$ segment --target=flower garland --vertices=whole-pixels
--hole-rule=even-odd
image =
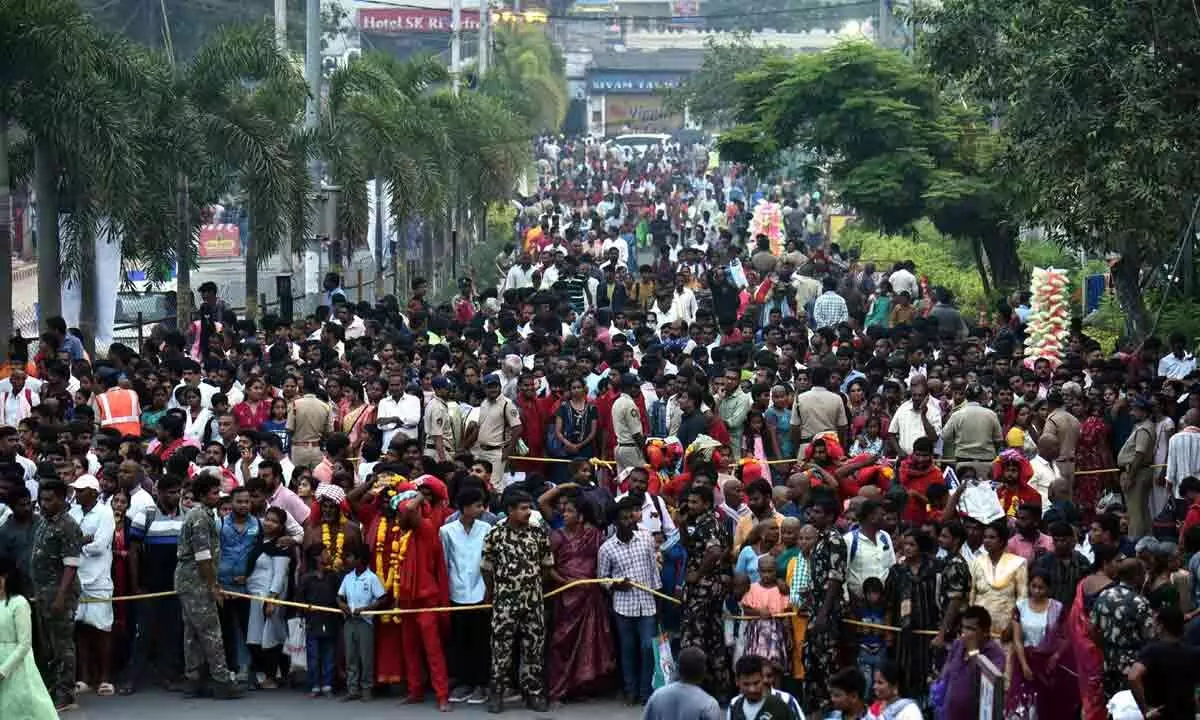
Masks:
[[[395,600],[399,586],[399,568],[406,552],[411,532],[407,531],[391,541],[389,563],[385,574],[383,563],[383,548],[386,542],[389,530],[394,529],[389,527],[386,517],[381,517],[376,536],[375,545],[376,575],[383,579],[382,583],[384,590],[392,594]],[[389,616],[382,616],[382,623],[400,623],[400,616]]]
[[[329,523],[321,523],[322,541],[325,548],[331,550],[333,555],[332,560],[333,569],[338,572],[342,571],[344,567],[343,555],[345,540],[344,524],[339,513],[338,522],[338,532],[336,538],[336,545],[331,545],[331,533]]]

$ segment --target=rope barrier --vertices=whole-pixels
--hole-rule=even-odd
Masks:
[[[615,578],[590,578],[575,580],[546,592],[543,596],[545,600],[577,587],[592,585],[612,585],[627,582],[632,587],[674,604],[682,604],[681,600],[636,582]],[[440,613],[485,610],[494,608],[490,602],[480,604],[426,608],[395,608],[362,612],[361,616],[393,616],[426,613]],[[260,601],[264,603],[297,609],[306,612],[319,612],[342,615],[342,609],[224,590],[219,593],[225,597]],[[80,598],[80,604],[111,602],[123,602],[158,599],[177,595],[176,590],[114,597],[109,599],[99,598]],[[767,616],[757,615],[732,615],[729,619],[741,621],[756,621],[794,618],[801,614],[792,610]],[[853,626],[889,632],[905,632],[901,627],[841,618],[841,623]],[[909,630],[911,634],[935,637],[939,631],[929,630]]]

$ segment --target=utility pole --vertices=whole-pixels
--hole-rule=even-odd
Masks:
[[[461,28],[462,0],[452,0],[451,9],[452,36],[451,41],[451,71],[453,92],[457,96],[460,92],[462,63],[461,50]]]
[[[287,49],[287,0],[274,0],[274,24],[275,40],[277,49],[286,53]]]
[[[305,107],[304,128],[312,134],[319,127],[319,113],[322,89],[321,54],[321,9],[320,0],[305,0],[305,41],[304,70],[309,92]],[[281,272],[277,280],[277,292],[280,302],[280,315],[290,319],[292,308],[291,298],[295,296],[293,287],[296,269],[295,262],[296,249],[292,245],[292,239],[298,231],[294,229],[281,242]],[[309,164],[310,183],[309,196],[313,206],[314,216],[319,217],[322,210],[322,182],[320,161],[314,157]],[[277,6],[286,0],[276,0]],[[298,284],[303,288],[304,282]]]
[[[477,78],[481,80],[483,75],[487,72],[490,62],[491,41],[490,36],[491,31],[490,8],[490,0],[480,0],[479,15],[478,51],[476,63],[477,73]]]
[[[876,34],[877,45],[882,48],[889,48],[891,45],[891,0],[879,0],[879,5]]]

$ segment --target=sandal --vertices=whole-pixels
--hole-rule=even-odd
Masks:
[[[96,692],[97,696],[108,697],[115,695],[115,687],[110,683],[100,683],[97,688]]]

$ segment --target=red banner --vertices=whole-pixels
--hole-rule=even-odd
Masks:
[[[241,255],[239,227],[233,224],[208,224],[200,226],[199,237],[199,257],[204,258],[235,258]]]
[[[367,8],[358,10],[358,27],[361,32],[385,35],[401,35],[411,33],[448,33],[452,31],[451,22],[451,14],[450,10],[394,8]],[[478,10],[462,10],[461,15],[461,31],[478,31],[480,26]]]

